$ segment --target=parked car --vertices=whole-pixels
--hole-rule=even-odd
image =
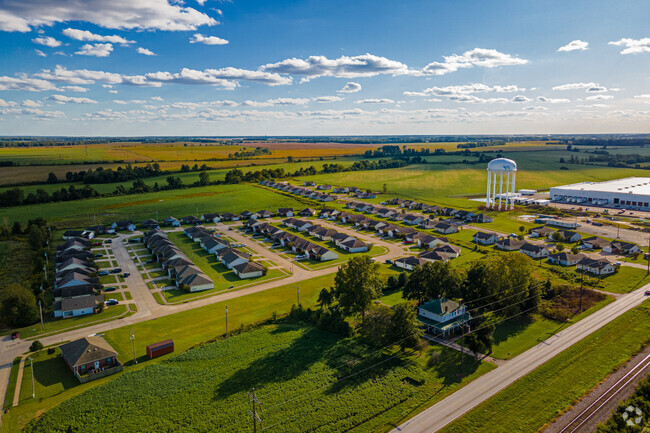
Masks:
[[[233,230],[233,227],[228,227],[229,232],[231,230]]]
[[[105,270],[103,270],[98,272],[98,275],[101,276],[109,275],[109,272]]]
[[[101,242],[95,242],[97,243],[93,243],[92,246],[100,246],[102,245]]]
[[[103,257],[103,254],[99,253],[95,254],[95,256],[96,258]]]
[[[110,271],[110,272],[114,274],[116,274],[122,272],[121,268],[116,268]]]
[[[109,239],[104,242],[110,244],[112,243],[112,239]]]
[[[14,340],[18,338],[19,337],[19,333],[17,332],[13,332],[11,335],[11,339]]]
[[[150,259],[146,261],[145,263],[149,264],[147,263],[152,263],[155,261],[152,259]]]
[[[514,233],[510,233],[509,237],[510,236],[512,238],[517,238],[518,236],[518,235]]]
[[[393,260],[389,259],[386,259],[385,262],[387,264],[393,264]]]
[[[130,276],[130,273],[124,273],[122,274],[123,278],[126,278]]]
[[[596,226],[602,226],[605,224],[598,222],[595,221],[591,223],[593,224],[591,225]]]
[[[111,292],[116,290],[118,288],[114,287],[107,287],[102,290],[105,292]]]
[[[114,305],[118,305],[119,303],[119,301],[115,299],[110,299],[106,301],[105,300],[105,305],[110,306]]]
[[[650,290],[646,290],[644,294],[646,295],[644,296],[650,296]]]

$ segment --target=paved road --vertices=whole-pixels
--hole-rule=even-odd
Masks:
[[[518,379],[529,373],[561,352],[597,330],[627,311],[642,303],[646,298],[643,292],[650,288],[650,284],[621,297],[612,303],[546,340],[488,373],[471,382],[462,388],[411,419],[392,431],[408,433],[431,433],[439,430],[504,389]]]

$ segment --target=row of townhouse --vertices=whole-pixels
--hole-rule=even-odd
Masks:
[[[261,264],[251,261],[252,255],[233,247],[229,242],[211,231],[202,227],[190,227],[183,232],[195,242],[199,243],[200,247],[210,254],[214,254],[221,263],[227,268],[231,270],[241,279],[254,278],[259,277],[265,274],[265,269]],[[255,219],[249,219],[249,221],[258,221]]]
[[[409,214],[404,215],[399,213],[391,214],[380,209],[375,212],[375,208],[371,205],[358,203],[348,207],[357,211],[360,211],[386,218],[412,225],[416,225],[422,229],[430,229],[442,234],[450,234],[458,232],[458,226],[444,221],[436,221]],[[368,229],[372,229],[383,235],[390,237],[403,237],[417,231],[411,227],[398,226],[389,222],[370,219],[363,215],[342,212],[336,217],[344,223],[353,223],[358,227]]]
[[[244,224],[246,230],[265,236],[265,238],[273,241],[274,245],[279,245],[289,248],[295,252],[313,260],[324,261],[334,260],[338,258],[338,254],[334,251],[288,232],[265,222],[257,221],[251,221]],[[308,224],[303,225],[296,224],[296,227],[302,228],[304,232],[307,232]],[[334,235],[329,239],[333,241]],[[285,225],[292,228],[295,226]]]
[[[448,216],[453,218],[451,219],[460,222],[467,222],[484,223],[491,222],[494,220],[491,216],[484,214],[477,214],[473,212],[446,207],[437,206],[411,200],[405,200],[398,198],[393,198],[382,203],[382,205],[393,205],[403,209],[420,210],[424,213],[433,214],[439,216]],[[395,212],[400,212],[398,211],[392,210]]]
[[[97,269],[94,263],[94,256],[89,250],[92,244],[85,238],[72,238],[62,245],[57,246],[55,270],[53,314],[57,318],[65,318],[96,313],[104,300],[104,296],[100,294],[102,286],[97,275]]]
[[[457,246],[449,244],[442,244],[430,250],[423,252],[416,256],[409,256],[397,259],[394,262],[396,267],[406,270],[413,270],[415,267],[424,265],[427,262],[434,262],[436,261],[447,262],[452,259],[460,256],[461,248]]]
[[[157,229],[153,229],[145,233],[143,241],[145,245],[156,259],[161,263],[163,268],[168,274],[178,288],[192,292],[207,290],[214,288],[214,282],[206,275],[170,240],[165,232]]]
[[[317,200],[323,202],[327,202],[334,201],[337,197],[330,194],[317,191],[311,189],[298,187],[285,182],[277,182],[270,180],[264,180],[260,181],[260,185],[266,186],[272,188],[295,195],[312,199]]]
[[[576,266],[580,270],[591,273],[595,275],[606,275],[616,272],[616,266],[604,258],[600,259],[592,259],[581,253],[575,254],[568,252],[559,252],[552,255],[549,248],[546,244],[536,244],[508,237],[499,237],[496,233],[476,232],[473,237],[474,242],[481,245],[495,245],[496,248],[505,251],[519,251],[534,259],[540,259],[547,258],[548,262],[564,266]]]
[[[618,240],[610,241],[593,236],[588,238],[582,239],[581,235],[575,232],[568,230],[560,230],[556,231],[546,226],[543,226],[530,229],[530,238],[544,238],[553,239],[557,238],[558,240],[572,243],[577,242],[581,242],[585,249],[593,250],[600,249],[607,253],[622,255],[629,255],[640,254],[642,251],[641,247],[635,244]],[[559,232],[559,236],[554,234]]]

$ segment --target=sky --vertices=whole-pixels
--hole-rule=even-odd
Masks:
[[[458,0],[397,1],[339,0],[231,0],[0,0],[0,135],[139,136],[157,135],[206,136],[463,134],[649,133],[650,127],[650,2],[635,0],[510,1]]]

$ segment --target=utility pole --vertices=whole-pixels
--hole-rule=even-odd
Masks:
[[[133,356],[134,364],[137,364],[137,361],[135,353],[135,337],[133,331],[131,331],[131,338],[132,342]]]
[[[259,410],[262,411],[262,406],[255,394],[255,387],[251,390],[253,391],[248,393],[249,400],[252,404],[252,410],[249,410],[248,413],[251,418],[253,422],[253,433],[257,433],[257,425],[259,421],[260,430],[262,430],[262,421],[261,417],[257,414],[257,408],[259,405]]]
[[[47,250],[44,254],[46,261],[46,266],[49,266],[49,261],[47,253]]]
[[[583,275],[581,272],[580,289],[580,297],[579,308],[579,312],[583,311],[582,310],[583,289]]]
[[[29,359],[30,359],[32,378],[32,398],[35,398],[35,390],[34,379],[33,360],[30,355]]]
[[[41,324],[41,328],[43,332],[44,330],[43,317],[42,310],[42,306],[40,298],[38,302],[39,308],[40,318]]]
[[[228,331],[228,307],[226,304],[225,311],[226,312],[225,319],[225,332],[227,335]]]
[[[47,268],[44,264],[43,268],[44,274],[44,278],[47,283]]]

